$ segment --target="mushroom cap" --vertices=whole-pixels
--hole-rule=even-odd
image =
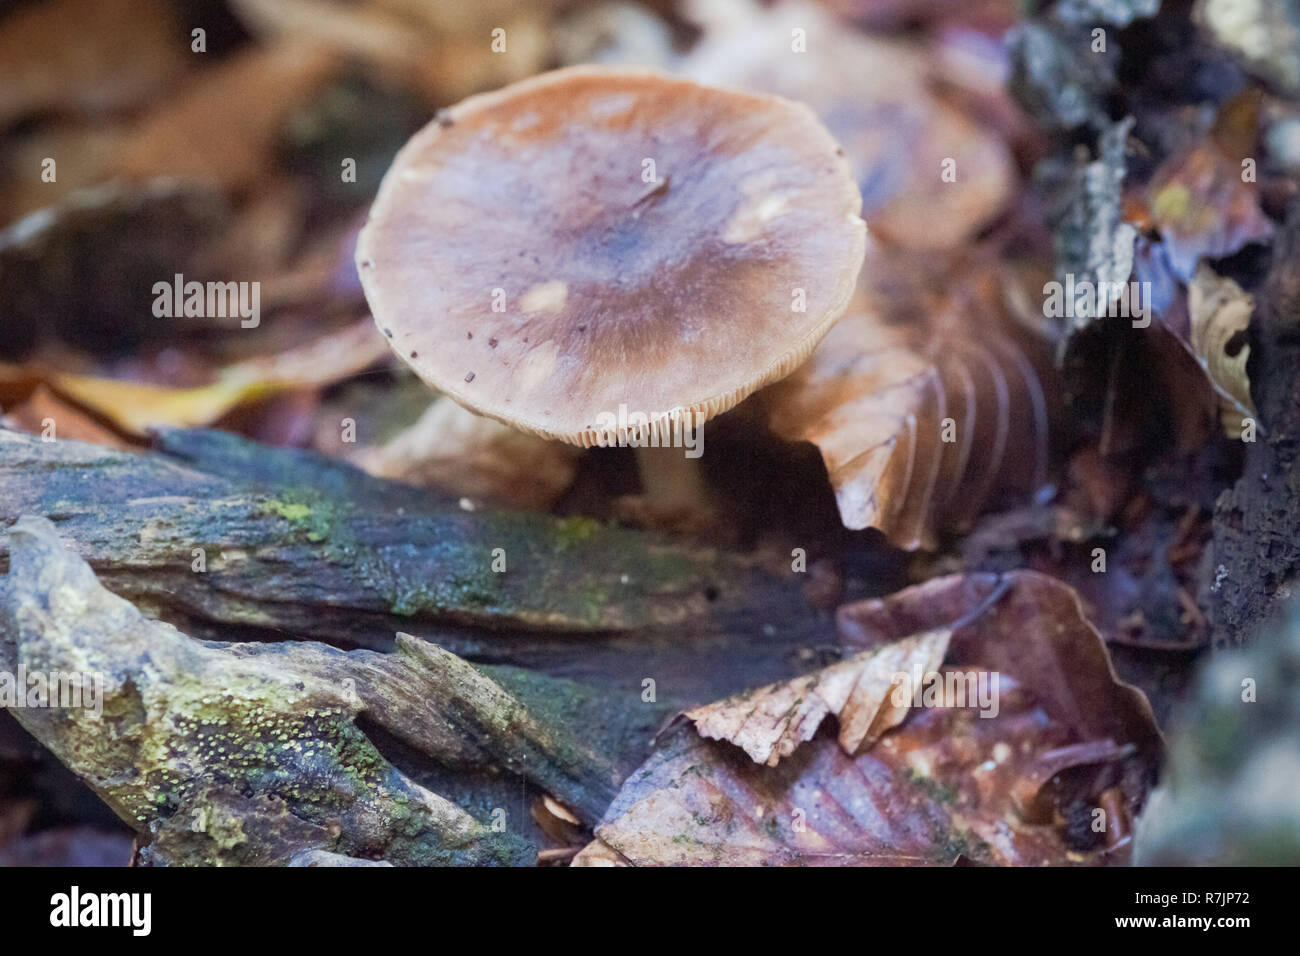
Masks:
[[[609,443],[633,433],[652,435],[680,420],[699,424],[799,366],[847,306],[866,250],[859,192],[841,150],[810,109],[789,100],[716,88],[653,73],[578,67],[551,72],[463,102],[441,114],[406,144],[387,173],[356,248],[360,276],[376,322],[398,354],[427,383],[472,410],[539,435],[585,446]]]

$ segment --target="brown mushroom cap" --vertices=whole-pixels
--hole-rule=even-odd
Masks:
[[[848,304],[866,247],[860,195],[841,150],[808,108],[786,100],[714,88],[657,74],[579,67],[552,72],[463,102],[441,115],[405,145],[387,174],[358,244],[357,265],[374,317],[396,351],[426,382],[477,412],[544,436],[586,446],[614,439],[597,416],[617,416],[620,406],[649,415],[652,431],[683,415],[701,422],[791,371],[804,360]],[[651,159],[656,181],[644,181]]]

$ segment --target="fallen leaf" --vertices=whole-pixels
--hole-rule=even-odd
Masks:
[[[387,343],[374,333],[373,322],[368,318],[281,354],[251,359],[223,368],[213,383],[190,388],[174,388],[155,384],[57,372],[49,369],[0,365],[0,383],[17,382],[37,377],[62,397],[95,412],[128,434],[144,438],[151,429],[165,426],[190,427],[211,424],[239,406],[293,389],[321,387],[337,382],[389,357]]]
[[[432,4],[418,0],[374,0],[346,5],[318,0],[234,0],[232,6],[253,32],[276,43],[291,39],[361,61],[381,77],[393,78],[420,91],[430,102],[447,103],[488,88],[504,85],[542,70],[551,52],[549,26],[554,2],[535,2],[523,8],[493,0],[471,4]],[[503,49],[495,49],[493,30],[501,29],[508,41]]]
[[[654,13],[641,5],[616,1],[575,8],[556,24],[554,30],[556,56],[562,66],[595,63],[612,66],[636,66],[666,70],[672,69],[677,58],[674,46],[671,26]]]
[[[1255,417],[1247,369],[1250,351],[1246,338],[1254,308],[1254,300],[1233,279],[1219,276],[1203,262],[1198,268],[1188,288],[1188,307],[1190,319],[1190,345],[1198,361],[1206,373],[1218,397],[1222,424],[1228,437],[1241,438],[1244,417]]]
[[[290,116],[319,92],[338,69],[338,60],[327,51],[288,42],[267,48],[253,48],[233,54],[221,62],[192,76],[178,91],[141,119],[116,164],[116,171],[131,181],[165,176],[233,191],[257,185],[275,165],[275,152]]]
[[[98,113],[134,107],[173,82],[187,67],[188,50],[172,4],[161,0],[47,0],[9,12],[0,22],[0,128],[22,118],[48,111]]]
[[[731,743],[704,739],[684,728],[627,780],[575,865],[950,865],[962,859],[989,864],[1103,864],[1126,855],[1129,820],[1141,805],[1153,778],[1162,742],[1144,695],[1116,680],[1105,648],[1069,587],[1039,574],[1015,572],[1004,595],[994,575],[956,576],[932,581],[884,599],[848,606],[839,613],[843,642],[850,648],[887,646],[904,635],[953,628],[945,665],[935,686],[945,688],[938,705],[912,707],[905,721],[855,756],[848,755],[826,726],[774,766],[760,764]],[[948,693],[981,686],[997,690],[977,703]],[[1105,833],[1094,830],[1095,809],[1105,805]]]
[[[130,447],[118,435],[75,406],[70,404],[55,394],[44,384],[38,382],[24,401],[7,409],[1,421],[7,422],[9,426],[34,434],[48,433],[56,439],[71,439],[120,448]],[[4,375],[0,369],[0,380]]]
[[[372,474],[420,486],[438,488],[473,500],[547,510],[573,482],[582,449],[525,433],[468,411],[448,398],[436,398],[419,420],[380,447],[369,448],[353,457],[354,462]]]
[[[1190,281],[1201,258],[1223,258],[1238,251],[1247,244],[1268,238],[1273,232],[1272,224],[1259,207],[1259,190],[1253,175],[1248,178],[1244,162],[1253,160],[1259,106],[1258,97],[1247,92],[1225,105],[1214,128],[1187,152],[1170,156],[1155,173],[1143,193],[1152,220],[1164,240],[1172,268],[1182,281]]]
[[[925,49],[848,31],[825,11],[808,3],[785,3],[766,9],[744,0],[710,0],[691,5],[691,16],[705,28],[704,35],[680,68],[695,80],[774,93],[809,104],[847,153],[863,196],[863,214],[873,235],[900,247],[923,250],[955,248],[970,240],[1004,208],[1014,189],[1015,171],[1006,143],[936,94]],[[794,36],[804,36],[806,51],[795,49]],[[955,179],[943,179],[946,168]]]
[[[827,715],[839,717],[839,744],[848,756],[853,756],[864,746],[872,745],[884,731],[898,724],[906,716],[910,703],[898,705],[890,701],[898,673],[926,673],[937,670],[942,661],[951,632],[941,628],[874,648],[805,676],[744,693],[722,701],[688,710],[685,714],[703,737],[729,741],[742,749],[756,762],[774,766],[802,743],[811,740]]]
[[[983,573],[953,575],[930,580],[887,597],[844,606],[837,612],[841,641],[849,649],[865,648],[957,620],[987,600],[1003,580],[1011,583],[1006,595],[952,636],[946,663],[950,668],[975,665],[1002,673],[1035,693],[1047,714],[1085,740],[1131,741],[1148,759],[1163,746],[1149,704],[1140,690],[1117,679],[1103,638],[1086,616],[1078,596],[1068,585],[1049,576],[1029,571],[1013,571],[1001,576]]]
[[[911,550],[934,546],[939,529],[966,524],[1003,490],[1033,491],[1045,483],[1053,384],[1041,375],[1043,345],[1019,325],[1014,314],[1029,294],[1011,270],[986,254],[942,260],[919,256],[886,256],[870,251],[861,282],[863,293],[800,369],[767,391],[771,429],[787,441],[810,441],[821,450],[845,528],[879,528],[898,546]]]
[[[120,126],[107,123],[49,123],[7,134],[5,142],[9,175],[0,180],[0,221],[12,222],[62,200],[101,181],[128,138]],[[53,182],[44,181],[41,176],[44,159],[57,156],[57,179]]]

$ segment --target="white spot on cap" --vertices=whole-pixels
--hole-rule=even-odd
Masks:
[[[532,287],[525,292],[520,300],[520,307],[525,313],[543,312],[559,313],[563,310],[567,300],[567,284],[559,280],[553,280]]]
[[[761,235],[768,223],[786,211],[788,204],[788,196],[780,193],[770,193],[763,196],[750,198],[740,207],[728,222],[723,238],[729,244],[738,244],[750,242]]]

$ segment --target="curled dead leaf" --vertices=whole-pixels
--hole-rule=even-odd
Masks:
[[[801,369],[768,390],[771,429],[785,440],[813,442],[822,453],[844,525],[849,529],[880,528],[899,548],[931,548],[941,527],[965,525],[1002,492],[1035,490],[1045,483],[1054,392],[1053,381],[1044,378],[1044,348],[1014,320],[1014,302],[1026,295],[1017,280],[1003,264],[981,256],[941,263],[904,255],[885,256],[876,250],[864,268],[861,295]]]
[[[896,725],[906,716],[910,702],[899,705],[891,700],[898,673],[931,673],[940,666],[952,631],[940,628],[874,648],[800,678],[769,686],[687,711],[685,716],[694,722],[700,736],[728,741],[742,748],[756,762],[773,766],[815,735],[827,715],[839,717],[839,744],[849,757],[875,742],[884,731]]]
[[[1078,595],[1067,584],[1047,575],[1029,571],[1015,571],[1001,576],[987,573],[959,574],[934,579],[889,596],[842,607],[837,614],[842,643],[849,648],[866,648],[957,619],[988,599],[1004,580],[1011,584],[1006,596],[953,635],[945,664],[954,667],[976,665],[1006,674],[1021,685],[1032,688],[1051,717],[1086,740],[1132,741],[1148,759],[1159,753],[1162,744],[1150,706],[1142,691],[1117,679],[1103,638],[1086,616]]]
[[[1197,359],[1208,375],[1218,398],[1222,424],[1229,437],[1238,438],[1242,435],[1243,417],[1255,417],[1247,371],[1250,349],[1245,340],[1254,308],[1254,298],[1230,278],[1219,276],[1202,262],[1188,288],[1188,307],[1190,319],[1190,343]]]

